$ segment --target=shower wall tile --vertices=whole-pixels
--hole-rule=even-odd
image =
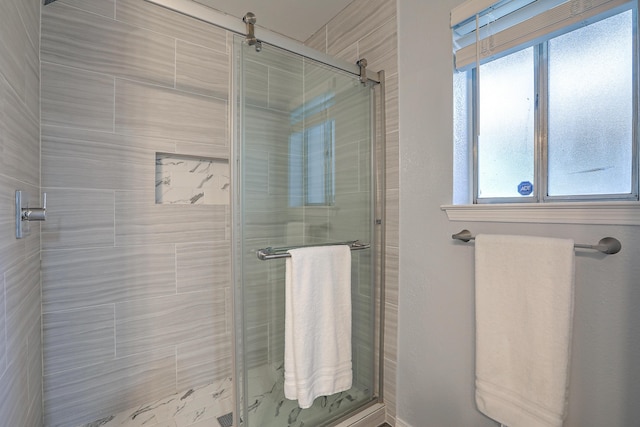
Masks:
[[[22,361],[18,360],[8,368],[0,378],[2,385],[0,388],[0,413],[3,417],[3,423],[8,426],[21,426],[26,424],[27,409],[25,403],[29,401],[28,388],[28,368],[27,364]],[[21,349],[22,354],[26,357],[26,340]]]
[[[45,414],[44,421],[46,426],[75,426],[94,421],[105,415],[113,414],[139,404],[158,399],[176,393],[176,368],[175,351],[172,347],[155,352],[142,353],[100,364],[52,374],[44,376],[44,402]]]
[[[115,357],[114,316],[114,305],[105,305],[83,309],[43,314],[43,323],[42,327],[44,335],[43,347],[44,355],[44,374],[48,375],[62,371],[92,365],[111,360]]]
[[[310,38],[305,41],[305,45],[321,52],[326,53],[327,49],[327,30],[326,26],[324,26],[314,33]]]
[[[17,5],[19,14],[30,42],[36,52],[39,50],[40,28],[40,8],[41,0],[23,0],[13,2]]]
[[[15,239],[15,193],[16,189],[22,189],[30,195],[29,202],[35,204],[39,203],[38,187],[34,187],[23,183],[17,180],[6,177],[0,173],[0,264],[2,267],[0,274],[9,269],[22,262],[25,258],[34,252],[31,248],[34,242],[37,246],[35,253],[39,250],[39,237],[38,233],[39,227],[35,227],[33,234],[24,239]],[[26,250],[29,245],[29,251]]]
[[[229,334],[217,336],[210,336],[204,339],[195,340],[177,345],[177,390],[186,390],[194,384],[208,384],[226,377],[233,371],[232,365],[233,361],[232,340]]]
[[[177,39],[176,50],[176,89],[212,96],[221,99],[228,99],[230,82],[230,64],[229,55],[225,52],[218,51],[182,41]]]
[[[175,294],[176,290],[175,279],[175,253],[173,245],[155,245],[151,246],[118,247],[43,252],[42,268],[43,288],[43,313],[78,309]]]
[[[396,406],[397,386],[396,382],[397,374],[397,363],[393,360],[385,358],[384,362],[385,366],[385,373],[383,383],[384,399],[387,413],[386,420],[390,423],[394,423],[396,415]]]
[[[113,132],[114,112],[114,102],[115,84],[112,76],[62,66],[44,62],[42,66],[42,124],[73,127],[109,132]]]
[[[397,74],[398,70],[396,53],[397,49],[397,31],[395,19],[389,19],[384,24],[368,35],[359,42],[359,55],[363,58],[367,58],[370,69],[375,71],[384,70],[387,75]]]
[[[172,38],[62,4],[57,4],[42,8],[42,42],[41,58],[43,62],[50,62],[91,71],[173,87],[174,83],[175,55],[175,42]]]
[[[284,217],[285,219],[288,211],[283,207],[277,211],[245,212],[245,228],[246,234],[256,238],[274,239],[284,235],[285,229]]]
[[[218,99],[125,80],[116,79],[116,105],[115,128],[117,133],[144,136],[167,138],[200,143],[208,143],[214,138],[227,138],[226,130],[228,118],[226,101]]]
[[[389,189],[386,193],[386,245],[398,248],[399,244],[398,237],[399,229],[399,217],[398,213],[399,205],[399,190],[395,189]]]
[[[267,324],[252,326],[245,328],[245,347],[244,345],[246,369],[263,366],[269,362],[269,355],[268,351],[269,347],[269,329]]]
[[[385,345],[384,354],[386,359],[395,360],[397,353],[397,337],[398,315],[398,306],[386,302],[385,307]]]
[[[116,6],[116,19],[139,28],[143,28],[191,43],[200,45],[223,53],[227,52],[226,31],[204,22],[187,17],[143,0],[118,0]]]
[[[251,48],[246,50],[247,54],[245,58],[246,60],[260,63],[270,68],[274,68],[285,71],[288,71],[297,75],[302,75],[304,71],[303,61],[301,57],[292,56],[289,52],[275,47],[269,46],[269,55],[264,55]]]
[[[211,141],[205,144],[176,141],[175,146],[175,153],[180,154],[207,157],[221,159],[229,159],[230,155],[230,144],[228,139],[222,138],[211,138]]]
[[[259,108],[246,108],[245,113],[245,127],[246,137],[250,140],[257,142],[253,144],[253,149],[269,152],[279,147],[278,154],[286,155],[288,151],[288,140],[291,133],[290,114],[285,112]]]
[[[157,151],[166,152],[174,150],[175,144],[168,140],[144,137],[140,138],[130,136],[62,127],[42,126],[42,184],[47,187],[62,187],[123,190],[141,190],[151,188],[155,185],[155,155]]]
[[[270,195],[277,196],[289,196],[289,167],[290,167],[287,153],[280,154],[276,152],[270,152],[268,156],[269,180],[269,187],[268,191]]]
[[[29,396],[30,412],[34,412],[31,407],[35,404],[41,411],[42,403],[41,396],[43,371],[42,362],[42,350],[41,346],[42,338],[42,326],[39,317],[37,322],[34,322],[27,337],[27,359],[28,369],[27,373],[28,379],[27,383]],[[35,399],[40,398],[39,401]]]
[[[2,154],[0,158],[0,171],[5,175],[35,186],[39,186],[39,122],[30,112],[26,105],[14,90],[0,77],[0,123],[2,147]]]
[[[59,0],[43,9],[42,55],[47,72],[42,88],[51,93],[42,109],[47,118],[42,134],[43,182],[49,193],[49,216],[44,232],[42,263],[44,324],[50,339],[46,340],[44,396],[46,425],[75,426],[176,392],[176,382],[185,390],[233,374],[230,351],[233,342],[228,330],[229,309],[226,295],[230,286],[229,209],[224,206],[159,206],[154,202],[156,153],[228,159],[230,144],[228,138],[229,61],[226,32],[141,0],[95,1]],[[204,257],[216,255],[213,264]]]
[[[268,79],[268,87],[269,91],[268,102],[268,107],[271,109],[284,111],[288,115],[297,108],[303,105],[303,74],[297,74],[273,67],[269,68]]]
[[[41,87],[40,70],[39,51],[35,51],[30,55],[26,55],[25,80],[25,91],[24,96],[26,105],[31,115],[40,123],[40,85]]]
[[[336,138],[335,161],[335,174],[336,178],[335,187],[336,194],[341,194],[352,193],[360,191],[360,179],[365,180],[370,174],[362,171],[368,171],[367,167],[363,169],[355,166],[360,164],[360,156],[369,151],[367,146],[363,152],[364,153],[360,153],[361,146],[359,141],[352,142],[342,139],[338,133],[338,123],[336,123]],[[364,188],[367,192],[370,188]],[[360,176],[365,173],[365,177]]]
[[[269,183],[269,172],[268,151],[264,151],[255,149],[247,149],[244,159],[245,161],[245,178],[244,176],[245,184],[249,192],[256,192],[262,194],[268,193]]]
[[[29,45],[28,32],[22,23],[18,7],[16,1],[2,1],[0,4],[0,14],[3,18],[2,25],[0,25],[0,70],[6,80],[16,93],[20,96],[24,95],[25,85],[24,74],[26,67],[26,55],[23,53],[29,51]]]
[[[268,108],[269,84],[269,68],[261,63],[247,60],[245,63],[245,71],[246,78],[244,83],[245,87],[245,102],[247,105],[264,108]]]
[[[85,11],[94,13],[110,18],[115,18],[115,4],[116,0],[56,0],[56,5],[60,5],[63,4],[81,9]],[[57,7],[52,4],[47,7]]]
[[[204,336],[221,335],[226,332],[224,294],[224,290],[197,292],[162,297],[152,300],[139,300],[116,304],[115,310],[116,316],[116,355],[120,357],[135,354],[144,350],[161,348],[199,339]]]
[[[396,132],[399,128],[398,93],[398,74],[394,75],[386,76],[386,105],[385,109],[386,115],[386,132]]]
[[[399,132],[396,131],[386,133],[386,189],[399,189]]]
[[[396,9],[395,1],[383,0],[370,0],[366,1],[354,1],[347,6],[344,10],[327,24],[327,49],[329,54],[334,54],[341,51],[352,42],[359,40],[366,36],[374,29],[378,28],[383,24],[392,19],[395,19]]]
[[[135,191],[117,191],[115,195],[115,234],[116,246],[152,244],[221,241],[225,240],[226,213],[224,205],[171,205],[155,204],[154,193]]]
[[[43,249],[96,248],[94,247],[114,246],[114,192],[99,190],[42,188],[47,194],[47,221],[43,222],[41,236]]]
[[[26,342],[32,327],[40,323],[40,275],[38,259],[38,253],[28,258],[22,263],[4,272],[6,297],[5,295],[6,337],[7,363],[11,365],[18,362],[21,358],[25,357],[23,353],[22,344]]]
[[[355,42],[343,48],[341,51],[330,54],[339,59],[341,59],[349,63],[356,63],[363,56],[359,54],[358,45],[359,43]]]
[[[200,291],[204,291],[210,289],[222,289],[231,286],[231,250],[229,242],[218,242],[214,243],[188,244],[176,244],[177,283],[177,289],[178,293]]]
[[[42,407],[42,387],[40,387],[31,399],[29,405],[25,423],[24,425],[31,426],[38,426],[42,425],[43,416]]]
[[[398,288],[395,280],[398,276],[399,264],[399,248],[390,246],[386,248],[386,261],[385,265],[386,281],[387,282],[385,298],[387,303],[393,305],[398,306]]]
[[[6,297],[5,299],[6,289],[4,275],[0,276],[0,379],[5,372],[7,368],[7,345],[6,322]]]

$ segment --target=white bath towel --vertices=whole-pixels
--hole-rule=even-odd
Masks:
[[[476,402],[479,410],[491,418],[509,427],[562,427],[566,408],[573,310],[574,266],[574,249],[572,240],[519,236],[477,235],[476,242]]]
[[[312,247],[289,250],[291,257],[286,259],[285,344],[285,377],[284,390],[286,399],[297,400],[300,408],[309,408],[316,397],[329,395],[350,389],[352,383],[351,318],[351,253],[348,245]]]

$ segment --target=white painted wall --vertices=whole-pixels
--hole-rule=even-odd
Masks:
[[[448,26],[449,12],[460,0],[398,0],[400,144],[400,270],[398,389],[397,399],[399,424],[416,427],[492,427],[497,424],[477,411],[474,399],[474,299],[473,246],[452,241],[449,236],[465,227],[477,233],[523,234],[572,238],[581,243],[594,243],[608,234],[619,238],[624,246],[620,254],[609,257],[582,251],[577,252],[574,333],[569,406],[565,427],[628,427],[637,425],[640,418],[640,254],[640,228],[632,226],[604,226],[449,222],[439,205],[452,203],[452,64],[450,34]]]

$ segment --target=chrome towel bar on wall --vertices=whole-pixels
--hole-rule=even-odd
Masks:
[[[591,249],[596,250],[605,254],[615,254],[620,252],[622,246],[620,241],[618,239],[611,237],[605,237],[600,240],[597,245],[581,244],[574,244],[575,248],[587,249]],[[464,229],[464,230],[452,235],[452,239],[468,242],[471,240],[476,240],[469,230]]]

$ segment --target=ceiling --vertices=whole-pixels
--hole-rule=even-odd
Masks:
[[[241,19],[248,12],[253,12],[257,18],[256,25],[260,26],[302,42],[306,40],[354,0],[192,0],[196,2]]]

